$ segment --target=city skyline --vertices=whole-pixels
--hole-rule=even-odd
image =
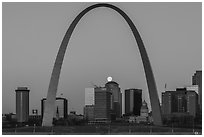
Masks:
[[[56,3],[58,4],[45,3],[41,4],[37,3],[32,4],[26,3],[21,4],[13,3],[3,3],[3,62],[2,97],[3,95],[2,105],[3,113],[15,112],[15,89],[19,86],[28,86],[30,90],[30,109],[36,107],[40,110],[40,100],[46,96],[50,77],[56,54],[64,34],[69,25],[80,10],[94,3]],[[107,11],[100,8],[85,16],[76,28],[70,41],[63,65],[58,90],[58,96],[62,93],[64,97],[68,99],[69,111],[73,108],[79,113],[83,114],[84,96],[84,89],[92,86],[91,82],[100,86],[105,84],[107,76],[112,76],[114,81],[116,81],[120,86],[122,93],[124,93],[124,89],[131,88],[139,88],[143,89],[143,98],[149,103],[146,82],[140,56],[133,37],[125,23],[114,11],[109,10]],[[128,3],[113,3],[126,12],[134,22],[140,33],[148,53],[156,81],[159,98],[161,99],[161,92],[164,91],[164,86],[167,82],[167,89],[174,89],[179,86],[191,85],[191,77],[196,70],[202,70],[201,31],[201,4],[197,3],[168,4],[164,3],[150,4],[152,3],[136,3],[132,4]],[[161,9],[162,6],[172,7],[167,9]],[[8,104],[13,104],[13,106],[8,107]],[[165,13],[169,14],[168,19]],[[9,41],[11,37],[14,41]],[[150,13],[155,16],[147,15]],[[11,102],[13,97],[14,103]],[[182,19],[178,18],[182,15]],[[107,28],[102,26],[108,26],[108,30]],[[167,45],[163,45],[165,41]],[[175,46],[170,44],[176,44]],[[22,12],[27,11],[28,13]]]

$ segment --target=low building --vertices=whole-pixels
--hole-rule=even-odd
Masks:
[[[148,123],[149,121],[149,111],[147,106],[147,102],[146,104],[145,99],[142,103],[142,104],[140,112],[140,116],[136,117],[137,124],[138,123]]]
[[[88,121],[94,121],[94,105],[86,105],[84,108],[84,118]]]

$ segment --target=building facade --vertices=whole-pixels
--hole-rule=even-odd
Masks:
[[[16,94],[16,116],[17,122],[28,122],[29,114],[29,94],[30,90],[26,87],[19,87],[15,90]]]
[[[94,105],[86,105],[84,108],[84,118],[88,121],[94,121],[95,120],[94,117],[95,119],[94,114]]]
[[[85,106],[88,105],[94,105],[95,101],[93,100],[95,99],[94,95],[95,97],[94,92],[94,88],[85,88]]]
[[[164,115],[168,115],[174,113],[188,113],[190,115],[195,117],[197,113],[198,109],[198,96],[196,92],[194,91],[188,90],[185,88],[177,88],[176,91],[167,91],[162,93],[162,114]]]
[[[172,91],[165,91],[167,92],[162,92],[162,104],[161,109],[162,107],[161,111],[162,109],[162,114],[164,115],[171,114],[172,110]]]
[[[121,117],[122,113],[122,94],[120,90],[119,84],[113,81],[110,81],[106,83],[105,86],[110,93],[111,91],[113,98],[113,108],[112,112],[115,113],[116,118],[117,118]]]
[[[200,110],[202,111],[202,71],[196,71],[196,73],[194,73],[193,77],[192,75],[192,85],[198,85],[198,102]]]
[[[111,95],[112,93],[108,91],[109,90],[105,87],[96,87],[95,90],[95,98],[94,113],[94,117],[96,122],[109,122],[111,117]]]
[[[66,98],[58,97],[56,98],[55,107],[55,112],[53,118],[59,119],[60,118],[67,118],[68,110],[68,102]],[[44,110],[45,106],[46,98],[43,98],[41,101],[41,115],[43,118]]]
[[[188,91],[187,94],[187,112],[191,115],[195,117],[196,117],[196,115],[198,111],[199,107],[198,106],[198,94],[194,91]]]
[[[125,92],[125,114],[128,115],[134,115],[138,116],[140,115],[140,111],[142,104],[142,90],[140,89],[126,89]]]

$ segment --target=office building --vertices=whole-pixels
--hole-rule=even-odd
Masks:
[[[162,110],[163,114],[170,114],[174,112],[185,112],[187,111],[187,107],[186,96],[187,92],[186,88],[177,88],[176,91],[167,91],[163,93],[162,94]]]
[[[125,92],[125,114],[128,115],[134,115],[138,116],[140,115],[140,111],[142,104],[142,90],[140,89],[126,89]]]
[[[198,85],[198,103],[201,111],[202,109],[202,71],[195,71],[197,72],[193,74],[195,75],[192,76],[192,85]]]
[[[16,116],[17,122],[22,122],[20,123],[27,122],[28,122],[29,114],[29,92],[30,90],[26,87],[19,87],[15,90],[16,94]]]
[[[165,115],[171,114],[172,110],[172,91],[165,91],[167,92],[162,92],[162,107],[161,105],[162,114]]]
[[[109,122],[111,117],[111,95],[112,93],[108,91],[109,90],[105,87],[96,87],[95,90],[95,98],[94,113],[95,121],[98,122]]]
[[[60,118],[67,118],[68,106],[68,102],[66,98],[58,97],[56,98],[55,107],[55,112],[53,118],[59,119]],[[43,98],[41,101],[41,116],[43,117],[45,105],[46,99],[47,98]]]
[[[85,88],[85,105],[94,105],[94,101],[95,103],[94,98],[94,88]]]
[[[116,114],[115,115],[118,119],[122,114],[122,94],[120,90],[119,84],[113,81],[110,81],[106,83],[105,86],[107,89],[107,90],[111,92],[113,96],[113,108],[112,112]]]
[[[195,117],[198,109],[198,96],[196,92],[194,91],[188,90],[185,88],[177,88],[176,91],[167,91],[162,93],[162,114],[164,115],[168,115],[174,113],[188,113],[190,115]]]
[[[187,94],[187,112],[191,115],[195,117],[196,117],[196,115],[198,111],[199,107],[198,106],[198,94],[194,91],[188,91]]]
[[[84,118],[88,121],[94,121],[94,111],[95,97],[95,93],[94,88],[85,88],[85,101],[84,114]]]
[[[94,121],[94,105],[86,105],[84,108],[84,118],[88,121]]]

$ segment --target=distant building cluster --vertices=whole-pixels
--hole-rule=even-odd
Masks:
[[[85,99],[84,116],[88,121],[103,122],[110,122],[111,120],[115,120],[116,118],[120,118],[122,114],[122,94],[120,90],[119,84],[113,81],[108,81],[110,82],[106,83],[104,87],[99,87],[95,86],[95,88],[86,88],[85,91]]]
[[[108,81],[105,85],[104,87],[95,86],[94,88],[85,88],[85,102],[84,113],[84,117],[88,122],[93,123],[98,123],[111,122],[119,120],[122,118],[122,94],[120,89],[119,84],[113,81]],[[147,105],[147,104],[144,100],[142,103],[142,90],[140,89],[126,89],[125,92],[125,114],[123,115],[125,119],[129,122],[139,123],[142,122],[149,122],[149,111]]]
[[[124,90],[124,98],[125,112],[122,116],[122,95],[121,90],[119,84],[115,82],[109,77],[107,83],[102,87],[94,85],[94,88],[85,88],[85,98],[84,115],[77,115],[75,111],[70,111],[70,114],[68,116],[68,99],[61,97],[56,97],[55,110],[53,117],[56,120],[61,120],[62,122],[66,119],[72,119],[71,123],[75,122],[76,123],[81,120],[85,120],[89,123],[108,123],[121,120],[132,123],[153,123],[152,115],[145,100],[142,100],[142,89],[137,89],[133,88]],[[170,90],[162,92],[161,101],[161,108],[163,121],[166,125],[174,123],[181,124],[195,124],[195,122],[202,123],[202,71],[196,71],[192,77],[192,85],[180,88],[176,88],[176,91]],[[33,114],[29,115],[29,94],[30,90],[26,87],[19,87],[15,90],[16,94],[16,114],[11,113],[2,115],[3,124],[9,121],[15,120],[18,123],[41,122],[43,115],[46,102],[46,98],[42,98],[41,103],[41,115],[38,115],[38,109],[32,109],[32,113]],[[67,121],[70,122],[70,120]]]

